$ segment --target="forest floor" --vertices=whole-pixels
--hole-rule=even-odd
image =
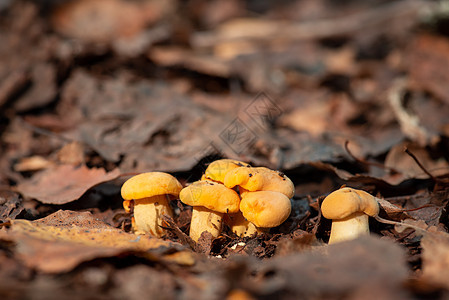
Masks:
[[[449,18],[444,1],[351,1],[315,0],[278,1],[200,0],[188,1],[138,0],[8,1],[0,1],[0,296],[5,299],[296,299],[449,299]],[[284,172],[295,184],[291,215],[282,225],[256,236],[238,237],[226,225],[218,239],[204,234],[197,244],[188,239],[191,208],[173,199],[174,218],[167,221],[166,233],[161,239],[132,233],[130,214],[125,212],[119,188],[128,178],[141,172],[160,171],[172,174],[185,186],[197,180],[214,159],[231,158]],[[343,186],[361,189],[379,198],[380,217],[400,223],[394,226],[370,219],[370,236],[327,246],[332,222],[322,217],[319,208],[325,196]]]

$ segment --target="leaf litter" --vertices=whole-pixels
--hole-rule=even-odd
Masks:
[[[447,80],[447,33],[441,25],[448,21],[435,3],[420,1],[369,2],[295,1],[285,3],[226,1],[95,1],[75,0],[44,4],[11,0],[0,8],[0,146],[0,295],[8,299],[50,297],[144,299],[151,295],[166,299],[361,298],[447,298],[449,180]],[[167,234],[161,239],[131,234],[131,216],[123,209],[119,189],[127,176],[155,170],[173,173],[184,185],[199,179],[208,163],[225,156],[280,170],[293,180],[296,192],[292,202],[292,213],[285,223],[260,236],[239,238],[227,226],[216,240],[204,233],[197,245],[188,237],[191,210],[176,200],[171,202],[175,217],[167,221]],[[363,189],[380,198],[381,217],[402,223],[396,227],[371,221],[372,236],[327,247],[331,222],[321,217],[319,206],[324,196],[344,185]]]

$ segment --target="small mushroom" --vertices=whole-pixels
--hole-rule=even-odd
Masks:
[[[363,235],[369,235],[369,229],[368,216],[376,217],[379,212],[379,204],[375,197],[366,192],[350,188],[342,188],[329,194],[323,201],[321,207],[322,215],[326,218],[332,220],[331,235],[330,234],[329,244],[331,244],[356,238]]]
[[[289,198],[292,198],[294,194],[294,184],[287,176],[280,172],[263,167],[239,167],[231,170],[227,173],[224,179],[224,183],[226,187],[231,188],[238,186],[242,187],[243,189],[251,192],[258,191],[272,191],[279,192],[285,195]]]
[[[148,233],[159,238],[164,234],[163,225],[162,215],[173,216],[171,208],[169,204],[170,197],[177,198],[182,188],[182,186],[176,178],[169,174],[161,172],[149,172],[133,176],[124,183],[121,189],[121,195],[124,200],[123,204],[125,211],[130,212],[133,206],[133,230],[138,234],[143,234]]]
[[[241,167],[250,167],[250,165],[246,163],[237,160],[229,159],[221,159],[213,162],[208,166],[202,178],[206,179],[207,180],[211,180],[222,183],[224,182],[225,175],[231,170]]]
[[[250,223],[244,236],[248,236],[256,232],[260,233],[268,230],[268,228],[276,227],[283,223],[288,217],[291,211],[291,203],[289,198],[285,195],[281,193],[273,191],[257,191],[253,192],[246,192],[242,195],[242,199],[240,203],[240,209],[245,219],[249,221]]]
[[[289,198],[293,197],[295,191],[293,182],[284,174],[278,171],[271,170],[264,167],[241,167],[230,170],[226,175],[224,182],[227,187],[233,187],[238,186],[242,198],[247,192],[264,191],[270,191],[282,193]],[[229,225],[234,233],[240,236],[249,236],[261,230],[255,228],[253,224],[247,220],[242,215],[236,214],[230,216],[230,220]]]
[[[238,212],[233,214],[229,214],[225,220],[225,222],[236,235],[241,237],[252,236],[254,233],[261,232],[261,230],[259,230],[250,222],[244,217],[241,211]]]
[[[234,190],[227,188],[222,184],[212,181],[206,180],[204,181],[198,181],[181,190],[180,195],[180,200],[184,203],[193,207],[190,228],[190,237],[197,242],[204,230],[208,232],[214,237],[218,237],[221,232],[222,226],[222,220],[225,213],[234,213],[239,211],[240,198]]]

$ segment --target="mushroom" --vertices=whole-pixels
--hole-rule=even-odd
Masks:
[[[245,219],[251,222],[246,230],[253,233],[255,232],[259,233],[267,231],[269,228],[276,227],[283,223],[288,217],[291,211],[291,203],[289,198],[285,195],[279,192],[271,191],[257,191],[253,192],[245,192],[242,196],[240,204],[240,209]],[[249,235],[248,233],[243,235]]]
[[[138,234],[142,234],[149,233],[154,236],[160,237],[164,234],[163,225],[162,215],[173,216],[171,208],[169,204],[170,197],[177,198],[182,188],[182,186],[176,178],[169,174],[161,172],[149,172],[133,176],[124,183],[121,189],[121,195],[124,200],[123,204],[125,211],[130,212],[133,206],[133,230]]]
[[[288,198],[293,197],[295,191],[293,182],[284,174],[282,172],[276,171],[263,167],[241,167],[230,170],[226,175],[224,182],[227,187],[232,187],[239,186],[240,195],[243,197],[247,192],[264,191],[269,191],[278,192],[285,195]],[[244,218],[243,215],[236,214],[228,216],[230,219],[229,224],[233,232],[239,236],[250,236],[256,232],[260,232],[261,230],[255,228],[253,224]]]
[[[241,211],[238,212],[233,214],[228,214],[227,218],[225,219],[225,223],[229,226],[232,232],[241,237],[250,236],[258,232],[262,232],[259,230],[250,222],[244,217]]]
[[[227,188],[222,184],[212,181],[206,180],[204,181],[198,181],[181,190],[180,195],[180,200],[184,203],[193,207],[190,228],[190,236],[194,241],[198,241],[203,231],[207,231],[214,237],[218,237],[221,232],[222,226],[222,220],[225,213],[234,213],[239,211],[240,198],[234,190]]]
[[[246,190],[251,192],[256,191],[272,191],[279,192],[290,198],[292,198],[294,194],[294,187],[293,183],[286,175],[281,172],[268,169],[264,167],[238,167],[227,172],[224,181],[225,187],[232,188],[238,185],[238,186],[244,189],[241,194]]]
[[[239,161],[231,159],[221,159],[213,162],[208,166],[202,178],[206,179],[207,180],[212,180],[218,182],[223,183],[224,181],[225,176],[229,171],[239,167],[250,167],[250,165],[246,163]]]
[[[330,235],[329,244],[335,243],[356,238],[363,235],[369,235],[369,229],[368,216],[376,217],[379,212],[379,204],[375,197],[366,192],[350,188],[342,188],[329,194],[322,202],[321,209],[322,215],[326,218],[332,220],[331,234]]]

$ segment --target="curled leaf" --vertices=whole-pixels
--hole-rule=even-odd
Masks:
[[[19,184],[17,188],[20,193],[27,197],[33,198],[45,204],[57,204],[59,205],[68,203],[78,199],[89,189],[101,183],[112,180],[118,177],[121,172],[117,169],[107,173],[104,169],[98,168],[94,168],[90,169],[84,165],[77,167],[70,165],[59,165],[36,174],[30,179]]]

